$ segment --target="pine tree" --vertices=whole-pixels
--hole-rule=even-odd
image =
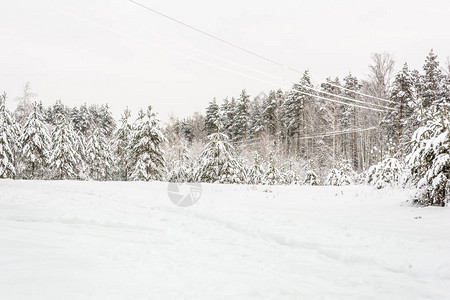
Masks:
[[[271,157],[269,161],[268,166],[264,174],[263,179],[263,183],[269,185],[273,185],[280,184],[284,183],[284,179],[282,173],[278,169],[275,164],[275,159]]]
[[[367,183],[376,187],[379,189],[383,188],[387,186],[398,186],[402,178],[403,172],[403,167],[400,161],[393,157],[388,157],[379,163],[373,166],[371,166],[367,172],[366,179]]]
[[[390,110],[383,119],[381,123],[387,133],[387,138],[392,139],[397,145],[404,144],[406,136],[408,141],[412,133],[410,124],[408,124],[413,112],[414,104],[416,100],[414,80],[412,75],[408,68],[408,65],[405,63],[401,72],[396,75],[392,87],[390,100],[395,103],[388,105],[395,110]]]
[[[15,142],[17,135],[14,128],[14,123],[12,118],[9,112],[5,107],[6,97],[5,93],[0,96],[0,178],[14,178],[16,174],[15,161],[15,156],[14,152]]]
[[[65,114],[55,117],[60,120],[52,132],[51,136],[52,144],[50,160],[49,164],[55,179],[75,179],[78,175],[81,158],[77,150],[78,146],[77,144],[79,140],[77,135],[74,131],[70,122]]]
[[[335,168],[332,168],[327,176],[325,183],[326,185],[339,186],[340,184],[340,177],[341,177],[339,172],[340,171]]]
[[[405,158],[411,169],[410,181],[417,185],[419,191],[414,200],[417,203],[423,205],[433,205],[444,206],[449,202],[450,198],[450,108],[447,106],[438,108],[437,105],[431,107],[427,112],[427,119],[429,120],[426,125],[419,128],[414,132],[411,143],[412,152]]]
[[[304,183],[306,185],[319,185],[319,180],[317,174],[312,170],[308,170],[306,173]]]
[[[186,145],[182,142],[181,142],[171,149],[171,152],[175,152],[176,156],[175,158],[169,161],[169,167],[168,178],[167,178],[169,182],[190,182],[194,181],[192,162],[190,155],[188,153],[188,149]]]
[[[284,115],[284,119],[283,121],[287,129],[287,133],[289,137],[295,137],[295,147],[297,155],[304,155],[305,149],[301,149],[300,140],[302,134],[306,134],[305,125],[305,108],[306,102],[310,101],[311,97],[304,94],[306,93],[311,94],[311,90],[307,87],[313,87],[310,79],[309,72],[305,71],[301,79],[299,84],[294,84],[292,90],[288,93],[287,98],[283,105]]]
[[[255,153],[254,157],[254,161],[253,165],[249,167],[247,174],[247,183],[249,184],[253,184],[257,185],[262,183],[263,181],[264,170],[262,169],[261,162],[261,158],[259,154]]]
[[[218,132],[211,134],[208,138],[209,141],[202,152],[199,157],[199,165],[196,177],[199,181],[214,183],[240,183],[244,182],[244,175],[242,172],[243,167],[237,159],[237,156],[233,147],[229,142],[229,138],[225,134]]]
[[[134,180],[142,180],[146,181],[155,180],[163,180],[165,173],[165,161],[163,156],[162,143],[166,141],[165,137],[160,129],[159,121],[153,112],[151,106],[149,106],[146,113],[142,110],[140,112],[137,120],[132,131],[130,143],[131,159],[130,158],[132,172],[131,177]]]
[[[248,139],[250,131],[250,97],[245,90],[242,90],[241,94],[238,100],[235,108],[234,117],[231,130],[233,134],[233,141],[236,142]]]
[[[420,92],[421,104],[424,109],[429,108],[432,104],[439,105],[444,103],[443,84],[444,77],[438,63],[437,57],[434,53],[432,49],[426,59],[424,66],[423,65],[424,75],[420,79]]]
[[[87,161],[89,165],[90,177],[97,180],[105,179],[106,180],[111,178],[111,170],[113,161],[112,156],[110,145],[105,135],[105,130],[102,128],[96,128],[92,134],[89,137],[87,141]]]
[[[131,111],[126,107],[120,119],[121,125],[115,134],[114,146],[113,147],[114,155],[116,159],[116,164],[119,174],[119,179],[127,181],[130,174],[130,147],[129,149],[132,129],[132,125],[128,122],[131,115]]]
[[[22,157],[25,168],[26,178],[34,179],[35,178],[43,178],[43,171],[46,167],[49,159],[50,142],[50,138],[48,130],[46,126],[43,122],[43,117],[39,105],[35,102],[33,105],[33,110],[28,117],[23,128],[23,133],[20,140],[22,147]]]
[[[205,131],[207,132],[207,136],[215,132],[217,132],[217,125],[220,118],[219,111],[219,107],[216,102],[216,101],[215,97],[211,102],[209,102],[206,112],[205,123]]]

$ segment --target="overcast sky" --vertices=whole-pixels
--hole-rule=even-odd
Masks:
[[[213,96],[220,100],[227,96],[237,96],[244,87],[253,96],[263,91],[288,86],[288,81],[298,81],[300,75],[268,63],[197,33],[143,9],[126,0],[0,0],[0,89],[9,93],[9,108],[15,105],[13,99],[20,95],[26,82],[30,80],[32,89],[47,106],[59,99],[70,106],[85,103],[109,103],[117,118],[126,105],[135,112],[138,108],[152,105],[164,121],[171,112],[182,117],[204,109]],[[433,47],[442,64],[450,54],[450,37],[449,33],[450,1],[320,1],[279,0],[275,1],[254,1],[230,0],[226,1],[194,0],[187,1],[135,0],[228,41],[299,70],[309,69],[315,84],[319,84],[328,76],[346,76],[350,71],[361,79],[367,75],[371,53],[385,51],[394,55],[397,70],[406,60],[412,68],[421,68],[428,52]]]

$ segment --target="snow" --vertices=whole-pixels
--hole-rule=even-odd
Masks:
[[[365,186],[260,186],[204,184],[200,202],[189,208],[178,208],[168,200],[167,183],[157,182],[15,181],[3,179],[0,183],[0,299],[7,299],[424,299],[450,299],[450,211],[448,207],[412,207],[404,201],[414,192],[391,189],[378,190]]]

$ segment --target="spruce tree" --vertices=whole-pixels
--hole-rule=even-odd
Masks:
[[[129,177],[130,173],[130,144],[132,129],[132,125],[128,122],[131,115],[130,109],[126,108],[123,113],[121,117],[120,123],[121,123],[120,127],[115,134],[113,150],[119,177],[119,179],[127,181]]]
[[[233,134],[233,141],[237,142],[238,141],[246,140],[249,138],[250,128],[250,96],[243,89],[238,100],[235,108],[233,121],[231,130]]]
[[[106,180],[111,178],[111,170],[113,161],[112,156],[110,145],[105,135],[105,129],[101,128],[96,128],[93,132],[89,137],[87,141],[87,161],[89,166],[90,172],[90,177],[96,180]]]
[[[15,161],[15,141],[17,137],[17,132],[15,132],[14,122],[11,115],[5,106],[6,98],[6,93],[0,96],[0,178],[14,178],[16,174]]]
[[[22,158],[25,169],[25,177],[30,179],[43,178],[43,171],[47,166],[49,157],[50,143],[51,143],[49,133],[47,128],[43,121],[43,117],[38,104],[34,102],[32,111],[28,117],[23,128],[23,133],[20,140],[22,147]]]
[[[220,118],[219,109],[219,107],[216,102],[216,101],[215,97],[211,102],[210,101],[206,110],[205,125],[205,131],[207,132],[207,136],[215,132],[217,132],[217,125]]]
[[[427,110],[427,124],[417,129],[414,133],[411,142],[411,153],[405,158],[411,169],[410,180],[420,189],[413,200],[420,205],[432,205],[443,206],[449,203],[450,197],[450,108],[447,106],[438,108],[436,105]]]
[[[166,141],[166,140],[160,128],[159,122],[152,110],[152,106],[149,106],[146,112],[140,110],[132,131],[130,143],[130,150],[131,158],[130,160],[132,173],[130,177],[134,180],[141,180],[145,181],[156,180],[163,180],[165,173],[165,161],[163,156],[162,143]]]
[[[52,132],[51,136],[52,144],[49,165],[55,179],[74,179],[78,177],[79,168],[80,168],[81,157],[77,150],[79,139],[66,115],[63,114],[56,117],[55,119],[60,121],[58,123]]]
[[[247,174],[247,183],[257,185],[262,183],[263,181],[264,171],[261,165],[261,160],[262,160],[259,154],[255,152],[254,158],[254,162],[249,168]]]
[[[409,140],[412,133],[412,124],[408,124],[413,112],[414,105],[416,100],[414,81],[413,77],[408,68],[408,65],[405,63],[401,72],[396,75],[392,87],[390,101],[395,102],[388,105],[394,109],[387,112],[381,123],[387,134],[387,138],[393,140],[396,145],[404,144],[408,140]]]
[[[245,180],[242,171],[243,167],[237,159],[237,156],[233,147],[229,142],[229,138],[224,133],[216,132],[207,137],[209,141],[202,152],[199,157],[199,165],[196,176],[199,181],[214,183],[241,183]]]

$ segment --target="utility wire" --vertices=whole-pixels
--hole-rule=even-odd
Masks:
[[[304,74],[301,71],[266,57],[261,55],[257,53],[246,49],[236,44],[227,41],[223,39],[197,28],[177,19],[143,4],[133,0],[127,0],[130,2],[138,6],[163,17],[186,27],[199,33],[207,36],[218,41],[240,50],[254,56],[276,65],[300,74]],[[351,90],[341,86],[337,85],[331,83],[330,85],[349,91],[355,92],[357,94],[368,97],[376,99],[382,101],[393,103],[392,101],[384,99],[374,96]]]
[[[186,54],[179,51],[170,49],[166,47],[160,45],[154,42],[149,42],[145,40],[141,39],[129,34],[119,31],[115,29],[102,24],[96,22],[84,17],[79,16],[67,11],[61,10],[53,6],[47,4],[47,6],[57,11],[62,13],[67,14],[73,17],[78,18],[86,22],[96,25],[120,35],[124,35],[128,37],[146,44],[158,47],[181,56],[203,63],[207,65],[215,67],[245,77],[278,87],[280,87],[280,85],[263,79],[227,68]],[[375,108],[363,106],[355,104],[327,98],[320,96],[300,91],[298,91],[299,93],[316,98],[324,100],[349,106],[359,107],[364,109],[382,112],[383,110]],[[38,1],[33,1],[39,5],[42,4]],[[348,98],[353,101],[357,99]],[[285,86],[284,88],[288,89],[290,88]],[[337,95],[331,94],[335,97]]]

